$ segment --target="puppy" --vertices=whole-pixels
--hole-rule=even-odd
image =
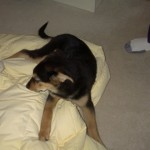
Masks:
[[[37,66],[33,70],[33,75],[30,81],[28,82],[26,87],[31,90],[39,92],[48,90],[49,92],[45,106],[42,118],[40,130],[39,135],[39,139],[43,141],[48,140],[51,128],[51,121],[52,117],[53,109],[60,98],[63,98],[70,101],[80,107],[83,113],[83,117],[85,122],[87,126],[87,134],[93,138],[97,141],[103,144],[103,143],[99,135],[97,126],[96,121],[95,112],[92,100],[91,99],[91,90],[93,85],[95,81],[97,69],[96,59],[87,45],[81,40],[74,36],[70,34],[63,34],[53,37],[48,36],[44,31],[47,25],[46,22],[39,30],[39,36],[46,39],[50,38],[51,40],[47,44],[40,48],[31,51],[29,50],[22,50],[11,57],[23,57],[31,60],[37,62]]]

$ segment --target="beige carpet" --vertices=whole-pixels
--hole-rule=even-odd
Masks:
[[[92,13],[48,0],[0,0],[0,33],[30,34],[37,35],[37,30],[41,25],[47,21],[49,21],[49,25],[46,31],[52,35],[56,35],[62,33],[70,33],[89,41],[103,46],[109,68],[111,75],[111,79],[100,101],[96,107],[98,124],[101,136],[108,149],[113,150],[150,150],[150,51],[142,54],[130,54],[125,51],[124,44],[128,41],[134,38],[146,36],[149,24],[150,24],[150,0],[103,0],[97,9],[95,13]]]

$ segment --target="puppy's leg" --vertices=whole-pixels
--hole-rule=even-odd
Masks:
[[[43,56],[39,57],[41,56],[36,56],[36,52],[34,49],[33,51],[24,49],[16,53],[9,57],[7,58],[24,58],[33,62],[38,63],[43,60],[46,56]]]
[[[25,53],[24,55],[24,50],[22,50],[18,52],[7,58],[24,58],[28,57]]]
[[[97,126],[95,112],[94,106],[92,101],[90,100],[88,100],[86,104],[87,105],[82,106],[81,109],[82,110],[84,119],[87,126],[87,132],[89,136],[90,136],[100,143],[104,145],[100,137]]]
[[[39,135],[39,140],[44,141],[45,141],[49,139],[49,136],[51,128],[51,124],[53,109],[56,105],[56,103],[57,103],[59,99],[55,97],[53,97],[49,95],[46,102],[44,109],[42,118],[41,123],[41,125]]]

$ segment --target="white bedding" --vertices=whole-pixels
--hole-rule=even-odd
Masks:
[[[76,106],[69,102],[62,99],[59,101],[54,110],[54,113],[52,121],[52,126],[50,136],[50,140],[46,142],[42,142],[38,140],[38,134],[40,126],[41,118],[47,94],[46,92],[42,93],[38,93],[28,90],[25,86],[32,74],[32,70],[36,64],[27,60],[20,58],[5,59],[13,54],[18,51],[25,48],[30,50],[38,48],[48,42],[35,36],[13,35],[0,34],[0,100],[0,150],[105,150],[105,148],[86,134],[86,128],[85,124],[76,108]],[[98,65],[98,71],[96,81],[92,90],[92,99],[95,105],[96,105],[100,98],[110,77],[108,69],[103,52],[101,47],[91,43],[86,42],[96,57]]]

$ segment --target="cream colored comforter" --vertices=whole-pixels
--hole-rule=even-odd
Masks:
[[[30,50],[38,48],[47,43],[47,40],[43,40],[35,36],[13,35],[0,34],[0,150],[105,150],[105,148],[86,134],[86,128],[85,124],[76,108],[76,106],[69,102],[62,99],[59,101],[54,111],[52,122],[52,127],[50,135],[50,140],[46,142],[42,142],[38,140],[38,133],[39,131],[42,113],[47,95],[49,93],[38,93],[28,90],[25,86],[32,74],[32,70],[36,64],[22,58],[5,59],[13,54],[18,51],[25,48]],[[92,98],[95,105],[99,101],[102,94],[109,79],[109,73],[108,69],[103,52],[101,47],[91,43],[86,42],[96,57],[98,65],[98,69],[97,78],[94,86],[92,90]]]

